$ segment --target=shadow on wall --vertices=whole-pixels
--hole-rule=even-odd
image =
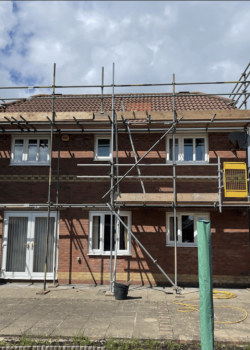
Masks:
[[[84,272],[91,275],[86,279],[91,278],[95,285],[108,283],[109,279],[108,276],[110,271],[109,262],[110,256],[88,256],[88,233],[85,225],[88,221],[88,217],[79,213],[79,216],[61,218],[65,227],[61,229],[66,233],[60,235],[60,247],[62,247],[61,253],[59,252],[64,271],[68,273],[69,284],[76,283],[86,283],[85,277],[76,278],[75,274]],[[146,219],[143,214],[138,214],[137,222],[144,221],[145,225],[134,225],[132,230],[140,241],[168,275],[174,274],[174,254],[173,247],[166,247],[166,242],[165,225],[156,225],[157,221],[160,222],[165,221],[165,213],[162,212],[160,216],[154,215]],[[155,285],[170,284],[167,280],[161,273],[145,252],[141,249],[137,242],[132,238],[132,256],[118,257],[117,262],[117,274],[121,276],[117,282],[126,282],[125,279],[132,279],[134,284],[148,285],[152,286]],[[191,272],[197,274],[195,270],[197,257],[196,250],[192,249],[192,253],[188,248],[181,248],[180,255],[180,271],[183,270],[182,273],[189,273],[187,266],[191,261],[193,267]],[[82,265],[78,266],[77,255],[82,259]]]
[[[97,281],[95,275],[96,269],[100,274],[100,279],[98,283],[103,284],[106,282],[104,277],[109,271],[109,256],[98,256],[89,258],[87,255],[88,239],[88,235],[84,227],[82,220],[78,218],[68,218],[62,218],[67,234],[61,234],[59,239],[60,245],[64,249],[60,256],[60,260],[62,260],[66,270],[69,272],[69,284],[75,283],[75,278],[72,276],[74,272],[79,272],[88,270],[95,285],[97,285]],[[118,257],[117,264],[117,269],[124,273],[128,279],[132,278],[131,273],[140,276],[140,281],[136,277],[136,282],[142,285],[147,284],[152,286],[152,273],[155,268],[153,264],[146,254],[142,253],[138,244],[132,238],[133,257]],[[162,231],[162,228],[154,226],[150,228],[152,232],[146,232],[143,226],[137,227],[136,228],[137,233],[143,232],[147,235]],[[76,264],[76,256],[80,256],[83,261],[82,265],[79,269]],[[146,248],[150,250],[150,246]],[[146,231],[149,231],[147,226]],[[153,285],[155,282],[153,279]]]
[[[168,269],[168,265],[164,262],[167,260],[163,258],[164,252],[166,255],[165,248],[165,244],[163,244],[162,240],[165,236],[165,229],[160,225],[135,225],[134,228],[135,228],[134,233],[153,258],[157,260],[159,264],[167,274],[169,273]],[[159,279],[160,272],[146,253],[133,238],[132,243],[135,257],[131,260],[137,262],[138,266],[137,268],[130,269],[130,273],[137,273],[139,272],[142,285],[146,284],[151,286],[156,285],[168,284],[167,279],[163,275]],[[160,235],[158,237],[155,235]]]
[[[0,158],[3,158],[10,159],[10,156],[11,152],[9,151],[0,151]]]
[[[73,283],[72,282],[72,271],[73,249],[73,245],[75,250],[80,250],[81,256],[84,260],[85,264],[87,267],[92,277],[94,284],[97,285],[97,283],[93,274],[90,267],[86,257],[85,258],[83,243],[82,245],[81,238],[88,239],[88,235],[86,233],[84,228],[81,223],[79,219],[77,220],[81,231],[80,233],[76,228],[74,222],[73,224],[73,219],[63,219],[64,222],[68,232],[70,236],[69,257],[69,284]]]

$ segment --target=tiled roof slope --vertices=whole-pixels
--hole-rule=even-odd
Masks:
[[[171,111],[173,106],[173,97],[167,94],[156,94],[159,96],[154,96],[154,94],[134,94],[130,96],[129,94],[119,94],[119,97],[115,97],[115,105],[114,107],[116,111]],[[232,100],[213,95],[214,96],[200,96],[201,92],[191,92],[196,96],[183,96],[189,92],[177,93],[175,99],[175,105],[177,110],[222,110],[235,109],[235,107],[230,103]],[[101,104],[101,100],[100,95],[56,95],[54,108],[55,112],[100,112]],[[8,103],[2,103],[1,112],[50,112],[52,104],[51,99],[41,98],[51,95],[36,95],[33,99],[27,100],[15,101]],[[107,112],[112,110],[111,101],[111,95],[103,95],[108,97],[103,98],[103,111]],[[60,97],[74,97],[74,99],[60,99]]]

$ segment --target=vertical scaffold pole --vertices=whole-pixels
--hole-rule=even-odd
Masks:
[[[250,201],[250,184],[249,180],[250,176],[250,154],[250,132],[250,128],[248,128],[246,129],[247,141],[246,158],[247,172],[247,177],[248,195],[247,200]],[[244,93],[245,91],[244,102],[245,110],[247,109],[246,92],[247,92],[246,77],[247,79],[246,73],[247,69],[246,69],[243,74],[244,78]],[[250,247],[250,208],[248,207],[248,218],[249,236],[249,249]],[[249,73],[248,74],[249,76]]]
[[[118,137],[118,130],[117,115],[114,110],[114,121],[115,125],[114,126],[115,138],[115,142],[116,160],[115,158],[116,164],[115,170],[116,176],[115,182],[116,184],[115,189],[114,189],[116,194],[119,194],[119,184],[117,184],[119,180],[119,164],[118,166],[119,160],[119,156]],[[114,262],[113,277],[113,281],[112,286],[114,292],[114,284],[116,280],[116,271],[117,257],[117,253],[119,241],[120,227],[120,223],[116,216],[115,217],[115,238],[116,236],[115,243],[115,255]],[[120,210],[118,209],[114,211],[120,215]],[[113,83],[114,85],[114,81],[113,79]]]
[[[53,281],[53,285],[55,286],[56,275],[56,271],[57,253],[58,235],[58,231],[59,221],[58,223],[59,215],[59,209],[57,206],[56,213],[56,231],[55,235],[54,254],[54,270]],[[59,183],[60,165],[60,148],[61,134],[61,130],[59,130],[58,137],[58,154],[57,173],[57,180],[56,199],[56,204],[60,203],[59,202]]]
[[[243,89],[244,93],[244,99],[245,111],[247,108],[247,90],[246,79],[247,77],[245,72],[243,73],[244,81],[244,91]]]
[[[117,259],[117,255],[118,247],[120,239],[120,222],[115,215],[115,222],[116,232],[115,249],[114,265],[113,280],[113,285],[116,280],[116,269]],[[117,214],[120,218],[120,209],[117,210]]]
[[[110,196],[111,206],[113,210],[114,204],[114,191],[113,187],[114,179],[114,154],[113,156],[114,150],[114,122],[115,118],[114,107],[114,75],[115,65],[113,62],[112,73],[112,111],[111,140],[111,146],[110,144],[111,150],[111,189]],[[113,212],[111,212],[110,229],[110,292],[113,292],[113,287],[112,268],[112,263],[113,243]]]
[[[115,193],[119,194],[119,184],[117,184],[119,180],[119,155],[118,138],[118,130],[117,115],[118,114],[114,113],[115,127],[115,141],[116,159],[116,169],[115,167],[116,173],[116,180]]]
[[[221,179],[221,169],[220,158],[218,155],[218,183],[219,199],[219,211],[221,214],[222,210],[222,194]]]
[[[49,177],[48,198],[48,206],[47,221],[46,242],[45,254],[44,275],[44,293],[46,290],[46,281],[47,265],[48,245],[48,241],[50,225],[50,217],[51,197],[51,189],[52,169],[52,157],[53,137],[53,130],[55,118],[54,111],[55,88],[55,82],[56,64],[54,63],[53,77],[52,96],[52,113],[51,134],[50,146],[49,155],[49,159],[50,163],[49,172]]]
[[[102,80],[101,95],[101,109],[100,113],[103,114],[104,113],[103,110],[103,92],[104,78],[104,67],[102,67]]]
[[[173,187],[174,201],[173,205],[174,213],[174,240],[174,252],[175,280],[175,284],[177,287],[177,239],[176,235],[177,231],[176,218],[177,218],[176,207],[177,202],[176,185],[176,165],[175,160],[176,162],[175,151],[175,139],[176,127],[173,127],[172,132],[172,150],[173,170]],[[176,121],[175,99],[175,74],[173,74],[173,123],[177,122]]]

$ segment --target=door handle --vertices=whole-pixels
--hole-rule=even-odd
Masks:
[[[36,246],[36,243],[32,243],[32,249],[33,251],[35,244]]]
[[[29,243],[27,243],[23,245],[27,245],[26,246],[29,251]]]

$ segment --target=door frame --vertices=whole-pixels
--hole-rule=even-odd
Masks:
[[[40,280],[44,278],[44,272],[37,272],[33,273],[33,250],[31,253],[31,247],[32,241],[34,244],[34,235],[35,217],[47,217],[47,211],[5,211],[4,214],[3,228],[2,247],[2,258],[1,277],[5,279],[9,279]],[[27,249],[26,252],[26,267],[25,272],[6,272],[6,267],[8,240],[8,225],[10,217],[28,217],[28,224],[27,241],[30,245],[27,255]],[[54,264],[56,264],[56,274],[55,278],[57,278],[58,260],[58,249],[59,227],[59,217],[60,213],[58,211],[58,222],[56,222],[56,212],[52,211],[54,212],[50,212],[50,216],[55,218],[54,234],[53,251],[53,265],[52,272],[46,274],[47,279],[51,280],[54,276]],[[55,260],[55,253],[56,255],[56,263]],[[58,226],[56,231],[56,225]],[[56,232],[58,233],[56,238]]]

